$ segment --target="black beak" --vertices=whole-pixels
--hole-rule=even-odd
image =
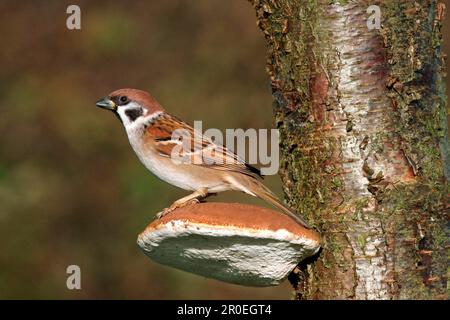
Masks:
[[[96,106],[105,109],[115,111],[117,108],[116,104],[110,99],[108,98],[105,98],[101,99],[96,102]]]

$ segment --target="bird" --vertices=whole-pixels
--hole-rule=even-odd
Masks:
[[[229,190],[240,191],[268,202],[305,227],[310,228],[306,221],[282,204],[276,195],[261,182],[263,177],[258,169],[250,165],[232,151],[196,130],[191,126],[178,118],[168,113],[156,99],[147,92],[137,89],[126,88],[114,91],[96,102],[97,107],[112,111],[123,124],[131,146],[139,159],[146,168],[163,181],[192,193],[177,200],[157,214],[158,219],[176,209],[203,201],[210,195]]]

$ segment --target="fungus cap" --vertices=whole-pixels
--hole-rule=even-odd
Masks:
[[[320,247],[320,235],[313,230],[305,228],[289,217],[276,211],[251,205],[232,203],[201,203],[180,208],[151,223],[138,237],[138,244],[148,257],[156,262],[206,277],[236,284],[251,286],[274,286],[284,280],[300,261],[317,253]]]

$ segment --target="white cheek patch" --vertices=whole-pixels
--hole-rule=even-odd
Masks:
[[[135,122],[145,114],[143,113],[147,111],[148,110],[143,110],[140,105],[134,102],[131,102],[124,106],[118,106],[117,111],[118,114],[121,119],[124,126],[127,127]]]
[[[132,108],[125,110],[125,114],[129,119],[132,123],[133,122],[137,119],[143,115],[143,109],[141,108]]]

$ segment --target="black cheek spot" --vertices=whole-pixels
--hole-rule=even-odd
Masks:
[[[130,119],[131,122],[133,122],[138,118],[141,116],[142,116],[143,112],[142,108],[133,108],[135,109],[130,109],[125,111],[126,116]]]

